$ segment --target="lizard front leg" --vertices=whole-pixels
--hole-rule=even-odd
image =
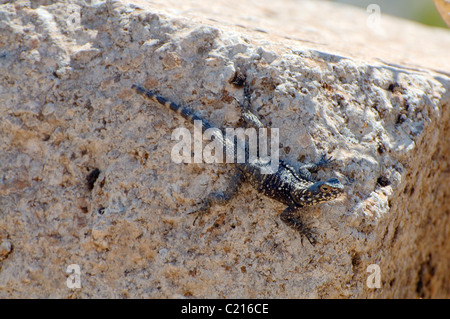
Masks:
[[[309,227],[310,224],[306,224],[297,217],[295,213],[298,208],[293,206],[289,206],[284,210],[280,216],[280,219],[289,226],[294,229],[298,231],[303,236],[305,236],[312,245],[315,245],[317,241],[316,238],[316,233],[313,228]]]

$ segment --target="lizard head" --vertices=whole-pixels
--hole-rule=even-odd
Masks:
[[[316,182],[312,184],[304,189],[299,190],[295,190],[291,193],[296,203],[301,206],[313,206],[318,204],[322,202],[328,201],[334,199],[344,192],[344,187],[337,178],[333,178],[327,181],[322,181]]]

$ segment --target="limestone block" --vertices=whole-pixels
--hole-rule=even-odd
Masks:
[[[317,1],[151,1],[17,1],[0,6],[0,298],[113,298],[355,298],[450,297],[450,227],[450,149],[449,113],[450,92],[449,32],[382,15],[376,16],[352,7]],[[136,82],[178,103],[187,105],[219,127],[237,127],[240,113],[234,98],[242,99],[242,90],[230,83],[238,69],[246,73],[253,90],[253,107],[268,127],[280,129],[280,156],[296,167],[318,159],[324,151],[335,158],[335,168],[318,171],[318,179],[339,178],[346,187],[345,197],[300,212],[315,221],[320,243],[313,247],[278,219],[284,206],[257,193],[250,185],[244,185],[238,196],[225,205],[215,207],[194,226],[191,212],[206,193],[224,189],[233,171],[233,165],[200,163],[178,164],[171,159],[172,133],[178,127],[193,127],[178,116],[138,95],[130,87]],[[80,288],[67,286],[69,265],[79,265]]]

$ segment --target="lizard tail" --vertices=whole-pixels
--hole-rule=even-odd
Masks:
[[[213,127],[209,123],[200,117],[196,115],[193,111],[186,107],[182,106],[170,101],[158,94],[149,90],[145,89],[139,85],[133,84],[131,88],[136,90],[138,93],[147,97],[158,103],[167,107],[181,116],[192,123],[195,121],[202,121],[202,130],[204,131],[207,129]]]

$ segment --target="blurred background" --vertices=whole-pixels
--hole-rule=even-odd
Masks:
[[[448,28],[438,12],[433,1],[434,0],[394,0],[396,1],[388,0],[330,0],[328,1],[343,3],[365,8],[371,4],[376,4],[380,6],[381,14],[388,14],[412,20],[428,25],[446,28]]]

